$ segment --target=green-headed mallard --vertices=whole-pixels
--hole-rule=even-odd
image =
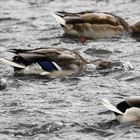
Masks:
[[[108,99],[103,99],[103,105],[108,109],[114,112],[118,121],[121,123],[130,123],[128,122],[135,123],[140,123],[140,96],[131,96],[129,97],[124,97],[124,101],[121,102],[115,106],[115,105],[111,103]]]
[[[67,49],[61,48],[37,48],[39,49],[28,50],[14,49],[8,50],[11,52],[16,54],[13,58],[13,60],[9,60],[2,58],[0,58],[2,61],[14,67],[14,69],[15,73],[24,74],[47,75],[46,76],[53,78],[71,75],[75,73],[77,73],[84,70],[86,66],[87,62],[87,61],[80,56],[80,55],[73,51]]]

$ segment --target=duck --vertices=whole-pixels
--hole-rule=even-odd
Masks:
[[[25,50],[27,49],[11,49],[7,51],[15,54],[11,61],[9,60],[4,58],[0,58],[0,60],[9,65],[13,66],[14,70],[14,71],[16,74],[27,75],[41,75],[46,76],[50,78],[54,78],[66,76],[69,76],[73,74],[79,73],[80,71],[84,71],[88,62],[81,56],[77,53],[68,49],[62,48],[53,48],[51,47],[47,48],[40,48]]]
[[[81,38],[81,41],[84,45],[84,41],[85,43],[87,39],[97,39],[114,37],[125,32],[130,32],[130,28],[128,23],[122,18],[111,13],[103,12],[99,12],[87,11],[76,13],[72,13],[60,11],[61,12],[52,13],[53,16],[63,29],[66,35],[68,35]]]
[[[108,109],[112,111],[113,111],[116,116],[116,118],[118,121],[119,122],[124,124],[125,123],[134,123],[138,124],[136,123],[140,124],[140,96],[130,96],[126,97],[123,97],[123,101],[122,101],[116,105],[115,105],[112,103],[107,99],[103,99],[103,105]]]

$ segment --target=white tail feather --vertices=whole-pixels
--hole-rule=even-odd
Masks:
[[[103,99],[103,105],[108,109],[112,111],[120,114],[124,114],[124,113],[117,109],[116,106],[111,103],[108,99]]]
[[[52,13],[53,16],[59,24],[64,25],[66,24],[64,19],[63,18],[59,16],[54,13]]]
[[[9,65],[14,66],[12,67],[22,68],[22,69],[26,68],[26,66],[18,64],[12,61],[2,58],[0,58],[0,60]]]

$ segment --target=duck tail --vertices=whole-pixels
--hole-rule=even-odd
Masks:
[[[4,63],[14,67],[23,69],[27,67],[25,66],[12,61],[2,58],[0,58],[0,61],[4,62]]]
[[[103,99],[103,102],[102,102],[104,106],[108,109],[121,115],[124,114],[124,113],[117,109],[115,105],[114,105],[107,99]]]
[[[61,26],[65,26],[66,23],[63,17],[58,13],[52,13],[52,15]]]

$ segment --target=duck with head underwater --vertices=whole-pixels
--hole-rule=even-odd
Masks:
[[[39,48],[27,50],[19,49],[11,49],[7,51],[14,53],[15,55],[12,60],[9,60],[4,58],[0,58],[1,61],[14,67],[15,74],[29,75],[40,75],[45,76],[51,78],[55,78],[67,76],[71,76],[71,75],[79,73],[85,70],[87,67],[88,66],[92,67],[95,70],[100,70],[111,69],[119,65],[121,66],[123,64],[120,62],[116,62],[108,61],[100,59],[94,60],[87,60],[74,51],[64,48],[55,48],[52,47],[48,48]]]
[[[114,112],[116,116],[116,119],[121,123],[136,123],[140,124],[140,96],[132,96],[128,97],[124,97],[124,101],[120,102],[119,104],[115,105],[112,103],[107,99],[103,99],[103,105],[108,109]]]
[[[61,12],[52,13],[53,16],[58,22],[64,30],[65,34],[70,35],[76,37],[80,37],[83,44],[85,43],[87,39],[94,39],[109,38],[114,37],[121,34],[128,33],[126,34],[131,34],[131,36],[138,35],[140,35],[140,22],[135,23],[135,24],[130,26],[124,19],[114,14],[106,12],[101,12],[87,11],[76,13],[72,13],[60,11]]]
[[[51,48],[39,48],[30,50],[14,49],[9,50],[9,52],[11,52],[15,54],[15,55],[13,58],[13,60],[8,60],[4,58],[0,58],[0,60],[14,67],[15,74],[16,73],[20,74],[24,74],[41,75],[46,76],[50,78],[55,78],[65,76],[69,76],[73,74],[77,73],[84,70],[86,67],[86,65],[88,62],[78,54],[76,52],[63,48],[53,48],[49,47]]]
[[[57,12],[52,14],[54,17],[62,27],[64,30],[65,34],[71,35],[76,37],[80,37],[81,39],[81,43],[83,40],[83,44],[88,38],[94,39],[105,38],[113,37],[119,34],[130,31],[130,28],[127,22],[122,18],[113,14],[105,12],[100,12],[87,11],[83,12],[75,13],[61,12]]]

